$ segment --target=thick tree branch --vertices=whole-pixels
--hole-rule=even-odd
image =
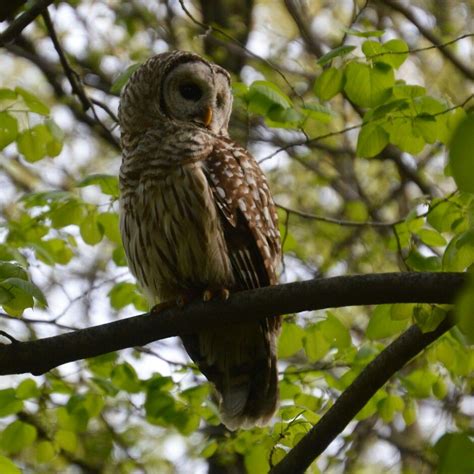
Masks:
[[[393,342],[374,359],[359,375],[354,381],[340,396],[331,408],[288,454],[285,458],[270,471],[271,474],[302,474],[318,456],[323,453],[328,446],[384,384],[398,371],[415,356],[446,332],[453,326],[453,321],[447,317],[433,332],[423,333],[417,326],[413,326]]]
[[[227,326],[272,315],[336,307],[390,303],[451,303],[467,278],[464,273],[411,273],[407,272],[346,276],[292,283],[236,293],[228,301],[196,302],[182,309],[174,308],[155,315],[145,314],[44,339],[0,345],[0,375],[29,372],[38,375],[62,364],[130,347],[141,346],[157,340],[219,326]]]
[[[48,6],[54,2],[54,0],[39,0],[32,5],[29,9],[18,18],[14,21],[9,26],[4,32],[0,34],[0,46],[3,46],[8,43],[14,40],[23,30],[27,26],[34,21],[36,17],[40,15]]]

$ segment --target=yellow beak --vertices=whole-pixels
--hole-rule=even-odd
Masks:
[[[213,115],[212,108],[210,107],[206,107],[203,118],[204,125],[207,127],[211,124]]]

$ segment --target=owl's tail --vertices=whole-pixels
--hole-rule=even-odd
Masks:
[[[276,318],[270,318],[262,323],[257,322],[236,327],[203,332],[198,335],[183,337],[185,348],[203,373],[215,386],[219,395],[221,420],[228,429],[233,430],[240,428],[251,428],[255,426],[262,426],[268,423],[277,409],[278,399],[278,380],[276,346],[277,327],[270,328],[269,325],[276,326]]]

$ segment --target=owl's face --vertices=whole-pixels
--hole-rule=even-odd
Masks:
[[[227,129],[232,106],[232,96],[230,88],[230,79],[228,73],[219,66],[207,62],[194,55],[186,62],[182,62],[169,69],[163,79],[160,102],[163,113],[174,120],[193,123],[201,127],[206,128],[219,135],[227,135]]]

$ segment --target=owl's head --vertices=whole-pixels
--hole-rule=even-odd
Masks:
[[[226,70],[215,64],[211,63],[194,53],[181,51],[175,51],[157,55],[151,58],[138,68],[130,79],[122,94],[119,116],[122,127],[127,126],[136,126],[141,122],[152,127],[154,121],[160,122],[167,120],[184,123],[190,123],[209,130],[215,134],[227,136],[227,129],[232,107],[232,97],[230,85],[230,76]]]

